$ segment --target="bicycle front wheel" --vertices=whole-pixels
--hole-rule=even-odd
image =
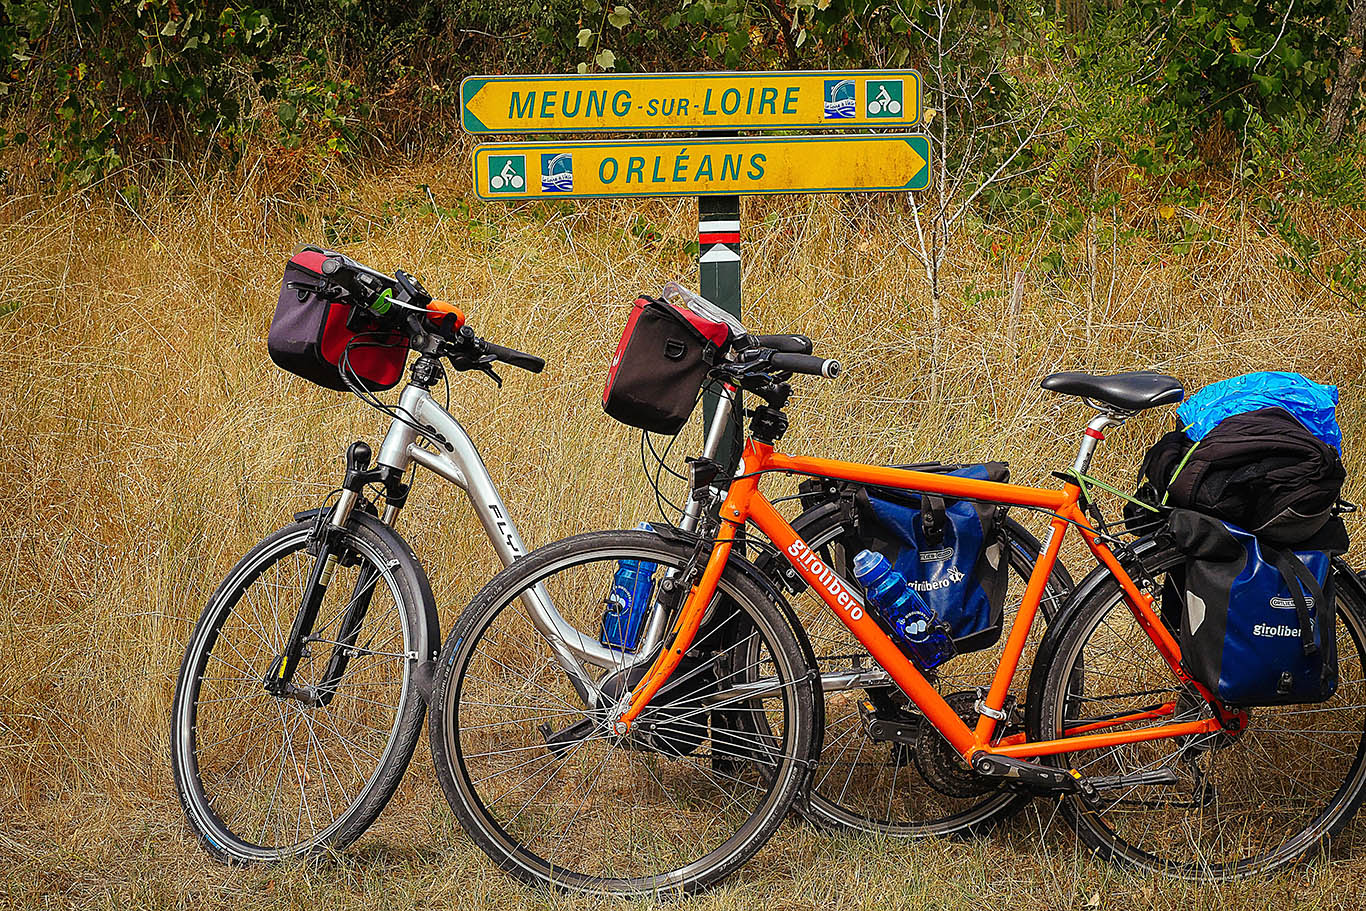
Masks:
[[[355,515],[340,539],[341,555],[294,678],[296,696],[274,696],[263,686],[298,612],[315,558],[307,550],[312,521],[297,522],[270,535],[243,557],[211,597],[193,633],[183,661],[172,709],[171,749],[174,778],[188,822],[210,854],[226,862],[273,861],[348,845],[377,817],[399,783],[420,734],[423,706],[412,676],[418,661],[428,659],[425,608],[432,598],[427,580],[411,550],[393,531],[367,516]]]
[[[1357,584],[1343,564],[1334,562],[1340,685],[1327,703],[1252,708],[1248,728],[1237,735],[1218,732],[1061,754],[1050,759],[1098,783],[1099,794],[1090,802],[1068,797],[1062,808],[1084,843],[1103,857],[1137,867],[1191,879],[1227,880],[1269,871],[1312,855],[1351,819],[1362,801],[1366,778],[1366,607]],[[1035,668],[1044,675],[1041,699],[1028,709],[1031,739],[1058,739],[1066,733],[1165,705],[1174,706],[1169,722],[1205,719],[1211,712],[1199,695],[1185,691],[1137,622],[1112,576],[1093,588],[1067,620],[1056,644]],[[1137,555],[1158,591],[1184,558],[1174,550],[1149,543]],[[1142,721],[1104,729],[1120,731],[1157,722]]]
[[[787,616],[732,561],[692,645],[673,675],[624,737],[611,732],[619,701],[644,674],[655,655],[616,651],[577,663],[592,682],[585,702],[521,601],[543,591],[565,623],[595,642],[620,562],[655,564],[654,589],[686,564],[693,548],[644,532],[605,532],[577,536],[545,547],[516,562],[488,584],[454,626],[441,657],[430,715],[430,734],[436,772],[456,817],[475,842],[504,869],[526,882],[579,891],[624,895],[696,890],[711,885],[746,862],[778,828],[805,778],[808,758],[818,737],[813,677]],[[718,714],[764,718],[762,736],[716,722]]]

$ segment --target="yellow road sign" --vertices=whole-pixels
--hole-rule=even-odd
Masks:
[[[923,189],[929,182],[929,139],[915,134],[747,138],[643,140],[482,144],[474,151],[474,179],[477,196],[489,200],[533,198],[738,195]]]
[[[461,83],[462,123],[468,133],[630,132],[825,128],[909,127],[920,121],[920,77],[915,70],[895,70],[729,73],[470,76]]]

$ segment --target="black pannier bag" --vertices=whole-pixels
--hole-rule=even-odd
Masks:
[[[368,309],[335,299],[321,269],[327,252],[315,247],[304,247],[287,263],[276,310],[268,333],[267,346],[272,361],[281,368],[327,388],[344,391],[349,388],[340,373],[343,357],[357,384],[371,391],[391,389],[402,377],[408,353],[408,341],[404,335],[382,327]]]
[[[1246,530],[1272,546],[1297,544],[1318,532],[1332,517],[1346,474],[1337,450],[1318,438],[1284,408],[1268,407],[1224,418],[1196,444],[1181,431],[1171,431],[1148,450],[1140,468],[1137,498],[1151,505],[1191,509],[1219,518]],[[1155,514],[1132,504],[1124,510],[1131,531],[1150,530]]]
[[[643,296],[636,300],[614,356],[603,395],[603,408],[608,415],[625,424],[659,434],[675,435],[682,429],[693,410],[706,375],[729,340],[729,326],[706,319],[686,309],[655,298]]]
[[[957,651],[961,653],[987,648],[998,642],[1002,629],[1003,607],[1009,580],[1009,563],[1004,523],[1005,507],[895,489],[849,485],[845,489],[851,492],[855,535],[842,543],[850,566],[844,568],[846,578],[852,579],[852,558],[864,548],[881,553],[951,629]],[[935,464],[908,466],[916,470],[949,473],[963,477],[1002,482],[1009,481],[1009,467],[1003,462],[961,466]]]
[[[1333,518],[1313,537],[1293,547],[1276,547],[1233,525],[1192,510],[1178,509],[1169,516],[1168,531],[1174,543],[1187,557],[1184,567],[1170,573],[1164,593],[1164,620],[1174,606],[1179,612],[1176,627],[1185,669],[1227,704],[1241,707],[1322,702],[1334,696],[1338,683],[1332,555],[1347,550],[1347,536],[1341,518]]]

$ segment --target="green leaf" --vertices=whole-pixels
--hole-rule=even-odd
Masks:
[[[588,64],[585,62],[580,62],[577,66],[577,72],[581,75],[588,73]]]
[[[586,11],[592,14],[595,14],[600,12],[602,8],[599,0],[584,0],[584,7]]]
[[[292,129],[297,122],[298,116],[298,110],[294,105],[284,101],[277,109],[276,116],[282,127],[286,129]]]
[[[591,29],[583,28],[579,30],[577,37],[577,42],[580,48],[586,47],[592,42],[593,33]]]
[[[795,41],[795,46],[799,48],[803,46],[807,37],[807,30],[804,28],[800,30]]]
[[[609,23],[619,29],[625,27],[631,21],[631,14],[629,9],[623,5],[617,5],[607,17]]]
[[[595,61],[600,68],[604,70],[609,70],[613,68],[615,63],[615,55],[610,49],[604,49],[595,56]]]

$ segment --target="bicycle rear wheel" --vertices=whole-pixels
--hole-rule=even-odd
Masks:
[[[1063,810],[1083,841],[1104,858],[1145,869],[1193,879],[1226,880],[1269,871],[1314,854],[1351,819],[1362,802],[1366,781],[1366,606],[1356,579],[1339,560],[1334,562],[1340,683],[1334,698],[1321,704],[1264,707],[1249,710],[1249,727],[1240,734],[1210,733],[1057,755],[1048,761],[1105,784],[1090,805],[1075,796],[1064,801]],[[1028,710],[1031,739],[1060,739],[1068,729],[1174,702],[1173,722],[1209,718],[1209,709],[1198,695],[1184,691],[1132,614],[1112,576],[1092,586],[1036,667],[1042,688]],[[1169,571],[1183,564],[1180,553],[1149,542],[1137,555],[1160,592]]]
[[[293,681],[300,692],[312,692],[316,699],[276,697],[263,686],[298,611],[314,560],[307,548],[312,521],[297,522],[270,535],[244,556],[211,597],[194,630],[183,661],[172,708],[171,743],[174,778],[188,822],[210,854],[226,862],[271,861],[349,845],[376,818],[396,788],[412,754],[422,723],[422,700],[414,685],[413,670],[430,652],[425,606],[431,603],[430,587],[410,548],[390,529],[369,517],[356,514],[341,537],[342,553]],[[368,608],[349,637],[341,628],[349,609],[364,600]],[[340,648],[348,652],[343,672],[325,679],[324,672]]]
[[[654,656],[615,652],[600,666],[582,665],[604,697],[587,706],[529,618],[521,597],[541,585],[566,623],[595,640],[620,560],[656,563],[655,591],[668,572],[685,566],[693,548],[642,532],[602,532],[574,537],[537,550],[496,576],[467,609],[451,632],[441,657],[429,721],[435,769],[455,816],[478,846],[506,870],[522,880],[570,890],[623,895],[697,890],[711,885],[744,864],[778,828],[807,774],[807,759],[817,740],[815,688],[791,621],[757,584],[731,565],[683,662],[624,737],[612,733],[616,703],[647,670]],[[714,713],[723,710],[730,716],[763,716],[766,733],[761,736],[713,723]]]

